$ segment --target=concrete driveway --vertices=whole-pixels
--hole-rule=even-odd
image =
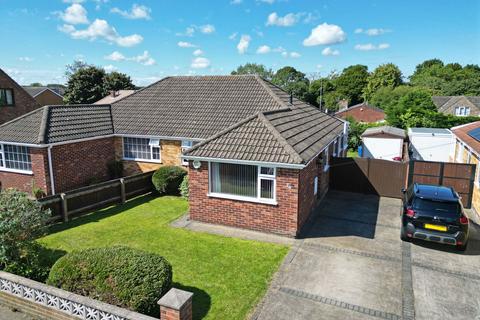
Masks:
[[[330,192],[322,203],[318,216],[303,240],[298,240],[275,277],[264,300],[251,318],[264,320],[277,319],[460,319],[480,319],[480,234],[478,225],[472,225],[470,248],[463,254],[449,248],[433,244],[400,242],[399,235],[401,201],[396,199],[338,192]]]

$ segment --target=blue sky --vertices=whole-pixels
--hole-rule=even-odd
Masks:
[[[447,62],[473,63],[480,64],[480,0],[453,1],[441,0],[403,1],[275,0],[216,0],[208,1],[140,0],[136,1],[102,0],[50,0],[46,1],[0,0],[0,38],[2,42],[0,53],[0,66],[22,84],[34,82],[51,83],[63,83],[65,66],[77,59],[129,74],[137,85],[145,85],[169,75],[192,74],[228,74],[240,64],[248,62],[262,63],[275,70],[288,64],[312,76],[324,75],[352,64],[365,64],[371,70],[381,63],[392,62],[399,65],[405,76],[410,75],[417,64],[426,59],[439,58]]]

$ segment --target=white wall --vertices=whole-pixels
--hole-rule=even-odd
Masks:
[[[414,152],[411,156],[412,159],[429,161],[448,162],[450,157],[454,151],[455,141],[452,134],[451,136],[443,135],[438,135],[434,136],[430,135],[419,135],[411,134],[410,137],[410,149]]]
[[[402,157],[403,141],[402,139],[383,138],[373,137],[363,137],[362,139],[363,153],[362,157],[367,158],[371,158],[389,160],[393,160],[394,157]]]

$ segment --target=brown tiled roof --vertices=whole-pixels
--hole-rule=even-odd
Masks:
[[[61,97],[63,96],[60,93],[53,89],[45,86],[38,86],[40,87],[32,86],[23,86],[23,87],[28,93],[30,95],[33,97],[35,97],[41,93],[47,90],[51,91],[55,94]]]
[[[136,91],[134,90],[117,90],[114,95],[111,93],[103,98],[94,103],[95,104],[111,104],[132,94]]]
[[[288,94],[256,76],[190,76],[168,77],[138,91],[131,95],[112,104],[112,110],[116,133],[121,134],[148,135],[200,139],[205,139],[260,111],[278,110],[283,107],[281,99],[288,98]]]
[[[480,142],[468,135],[468,132],[474,129],[480,128],[480,121],[476,121],[478,122],[475,122],[460,126],[452,128],[451,130],[459,140],[463,141],[468,146],[479,154],[480,154]]]
[[[110,105],[62,105],[58,106],[46,106],[15,119],[0,126],[0,141],[34,144],[46,144],[109,135],[114,133]]]
[[[332,117],[305,103],[298,103],[279,110],[266,112],[260,112],[233,126],[194,147],[184,154],[188,157],[226,159],[263,162],[295,164],[305,164],[321,151],[334,139],[343,132],[344,122]]]
[[[362,108],[367,108],[383,113],[385,111],[375,106],[368,104],[368,102],[363,102],[340,110],[335,113],[335,115],[338,115],[351,110],[353,109]]]

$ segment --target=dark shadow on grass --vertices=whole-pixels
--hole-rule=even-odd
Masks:
[[[185,286],[178,282],[174,282],[171,286],[175,288],[193,293],[192,306],[193,318],[194,320],[203,319],[207,314],[211,306],[211,298],[209,294],[203,290],[198,288],[189,286]]]
[[[151,194],[146,195],[137,197],[128,201],[124,204],[115,205],[111,207],[103,209],[98,210],[88,214],[78,217],[66,223],[58,223],[53,225],[49,227],[48,234],[53,234],[72,228],[86,224],[94,222],[98,222],[104,219],[109,217],[123,212],[133,208],[139,205],[144,204],[149,202],[157,197],[157,195]]]

